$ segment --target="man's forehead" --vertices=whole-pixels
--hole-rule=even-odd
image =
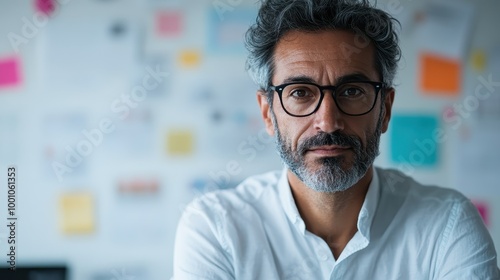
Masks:
[[[275,50],[275,57],[282,58],[291,59],[307,55],[312,60],[321,60],[328,59],[337,60],[348,59],[354,56],[354,54],[372,54],[373,48],[372,44],[360,43],[359,35],[349,31],[341,30],[315,31],[317,32],[294,30],[283,35],[277,43]]]
[[[278,42],[275,49],[274,58],[275,74],[287,72],[286,76],[293,73],[306,71],[314,75],[314,72],[333,69],[340,72],[346,71],[351,72],[359,72],[363,73],[370,72],[375,70],[374,50],[372,44],[366,45],[359,47],[357,41],[356,34],[348,31],[340,30],[333,30],[331,31],[312,32],[298,31],[291,31],[284,35]]]

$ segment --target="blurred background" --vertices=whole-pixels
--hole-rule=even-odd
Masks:
[[[211,190],[233,187],[248,176],[281,167],[272,139],[264,132],[255,97],[256,86],[244,71],[246,53],[242,35],[255,19],[259,4],[253,0],[147,0],[0,0],[0,202],[0,257],[2,266],[9,266],[9,217],[16,217],[16,268],[26,268],[27,279],[115,280],[124,279],[168,279],[172,273],[172,254],[176,225],[185,205],[195,197]],[[396,80],[396,96],[390,130],[382,136],[381,153],[376,162],[379,166],[397,168],[424,183],[458,189],[475,203],[500,251],[500,70],[499,0],[433,1],[383,0],[377,5],[400,20],[402,27],[400,36],[403,55]],[[8,210],[7,169],[17,167],[16,208]]]

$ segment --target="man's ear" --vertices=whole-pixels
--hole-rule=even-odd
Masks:
[[[257,94],[257,99],[261,112],[262,118],[263,118],[266,130],[269,135],[274,136],[274,128],[272,120],[271,113],[270,105],[267,98],[266,92],[262,90],[258,90],[256,96]]]
[[[382,101],[385,103],[385,112],[382,127],[382,133],[385,133],[388,129],[389,124],[391,117],[392,111],[392,107],[395,95],[395,89],[391,87],[386,90],[386,93],[385,100]]]

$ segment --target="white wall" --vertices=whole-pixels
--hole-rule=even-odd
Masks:
[[[245,26],[245,18],[255,16],[257,8],[252,1],[244,1],[218,16],[213,1],[148,1],[130,0],[114,1],[68,0],[56,11],[46,24],[37,28],[16,53],[8,37],[11,32],[22,35],[23,17],[32,22],[34,13],[32,1],[1,1],[0,6],[0,59],[12,55],[20,57],[23,79],[21,86],[0,89],[0,170],[0,182],[5,182],[7,165],[16,164],[18,169],[18,264],[63,262],[69,264],[71,279],[112,279],[122,272],[143,279],[163,279],[172,273],[172,251],[176,224],[183,207],[197,193],[195,185],[209,187],[222,181],[215,174],[230,174],[230,185],[240,181],[249,175],[282,167],[271,143],[264,135],[254,94],[256,89],[244,71],[245,51],[242,45],[234,47],[229,42],[239,37],[231,36],[217,40],[213,28],[218,26],[227,33]],[[464,91],[459,98],[437,98],[423,96],[418,88],[417,71],[418,48],[411,30],[400,34],[403,57],[397,79],[395,113],[425,113],[441,116],[443,108],[462,101],[468,90],[476,86],[478,73],[472,70],[469,61],[470,50],[483,49],[488,53],[500,47],[500,37],[495,29],[499,22],[500,2],[489,0],[473,1],[476,12],[466,56],[463,57],[464,75]],[[84,234],[65,234],[61,229],[60,195],[83,192],[93,197],[94,231]],[[53,160],[64,160],[67,145],[74,148],[86,138],[80,131],[96,129],[104,118],[112,119],[117,131],[104,135],[102,140],[71,174],[67,174],[59,181],[52,167]],[[450,136],[450,141],[443,142],[438,164],[430,169],[416,167],[412,174],[422,182],[454,188],[457,175],[453,163],[460,150],[454,144],[458,133],[441,121],[442,126]],[[168,73],[161,86],[151,92],[130,111],[131,117],[125,121],[110,107],[123,94],[130,94],[146,75],[147,64],[154,68],[158,65]],[[154,36],[154,16],[158,10],[177,10],[182,16],[182,33],[166,38]],[[167,152],[166,134],[181,129],[193,133],[193,152],[186,155],[172,155]],[[150,180],[158,182],[159,190],[152,195],[123,194],[119,192],[119,181]],[[470,198],[485,200],[491,208],[491,234],[500,249],[500,208],[496,203],[500,198],[499,192]],[[424,7],[428,1],[400,1],[397,16],[403,23],[403,28],[410,25],[413,12]],[[387,167],[398,167],[390,159],[390,140],[388,134],[383,136],[378,164]],[[183,67],[179,57],[184,50],[193,50],[200,54],[201,62],[192,68]],[[117,24],[125,29],[121,36],[112,37],[110,30]],[[379,1],[379,6],[390,9],[395,1]],[[1,186],[0,199],[6,201],[6,188]],[[6,232],[0,229],[1,243],[5,242]],[[1,210],[0,221],[6,221],[6,212]]]

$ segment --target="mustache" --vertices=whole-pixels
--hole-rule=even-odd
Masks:
[[[321,132],[318,134],[302,141],[298,146],[297,152],[301,155],[304,155],[309,149],[320,146],[325,146],[334,145],[347,147],[346,146],[353,148],[356,151],[361,151],[362,145],[360,138],[342,133],[339,130],[334,132],[330,133]]]

